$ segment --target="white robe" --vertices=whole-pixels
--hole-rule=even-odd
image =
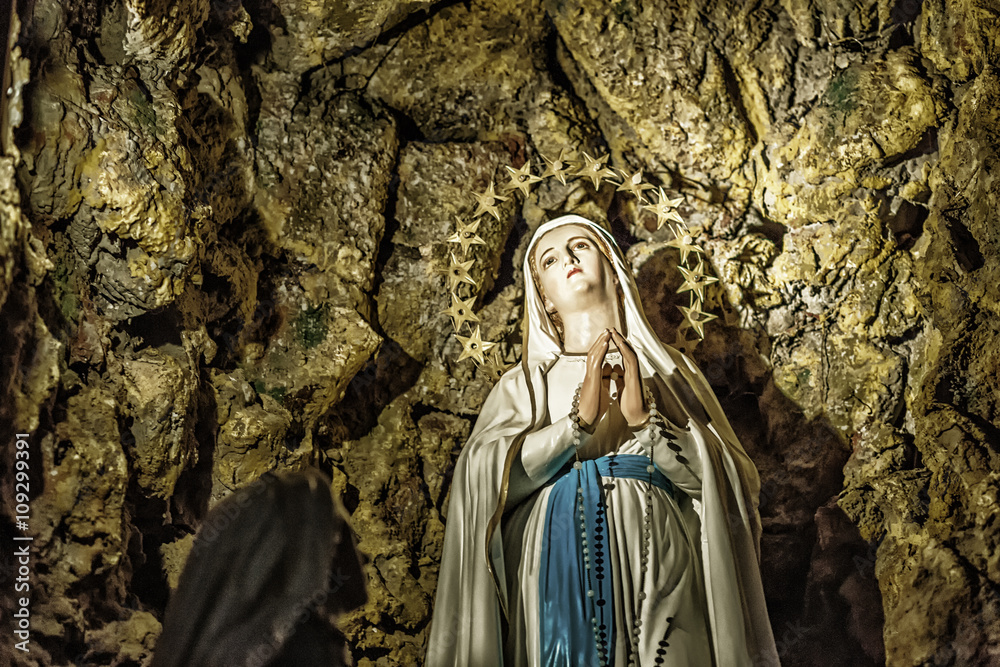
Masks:
[[[633,277],[609,232],[578,216],[565,216],[539,227],[534,240],[561,223],[587,226],[612,249],[612,265],[622,287],[626,336],[637,354],[642,375],[656,389],[658,407],[674,424],[687,427],[683,448],[694,475],[672,467],[665,447],[653,448],[657,464],[688,496],[677,503],[655,489],[655,581],[647,584],[634,576],[646,487],[640,479],[616,483],[614,523],[618,577],[615,601],[620,635],[630,624],[635,587],[643,587],[661,607],[648,622],[644,609],[642,641],[658,645],[663,624],[655,616],[678,604],[675,620],[684,619],[690,638],[678,635],[676,652],[702,650],[701,638],[706,632],[710,651],[681,664],[723,667],[778,666],[779,662],[767,614],[759,572],[760,523],[757,508],[759,481],[756,469],[740,445],[707,382],[691,360],[659,341],[644,316]],[[547,491],[536,493],[544,480],[535,453],[547,446],[559,450],[560,419],[565,432],[567,407],[582,371],[571,371],[525,260],[525,331],[521,363],[503,375],[486,400],[475,426],[456,464],[446,516],[446,531],[426,661],[427,667],[492,667],[527,664],[537,659],[537,601],[531,599],[536,570],[538,529]],[[642,435],[637,435],[621,452],[643,452]],[[656,665],[644,645],[640,665]],[[593,447],[615,441],[596,432]],[[680,590],[675,594],[661,595],[676,582]]]
[[[615,614],[616,654],[612,664],[626,664],[635,614],[641,610],[642,625],[636,650],[639,664],[684,667],[712,664],[699,550],[696,542],[697,518],[691,505],[701,491],[700,467],[691,446],[689,433],[681,429],[672,429],[689,463],[683,466],[653,427],[631,432],[615,402],[580,451],[580,459],[593,459],[612,453],[648,456],[651,449],[656,466],[681,490],[676,499],[656,485],[651,490],[652,527],[649,542],[648,572],[641,573],[642,530],[648,481],[626,478],[611,479],[605,497]],[[547,485],[513,511],[505,524],[503,533],[510,597],[510,627],[504,649],[507,664],[534,667],[540,664],[539,609],[539,573],[548,497],[552,487]],[[553,425],[527,437],[520,453],[528,478],[543,482],[572,455],[572,431],[566,416],[570,413],[572,393],[551,389],[577,386],[584,378],[586,356],[563,354],[547,372],[548,410]],[[654,378],[644,378],[659,402],[662,392]],[[576,516],[556,517],[556,521],[575,526]],[[693,525],[688,524],[682,505],[693,515]],[[657,652],[665,642],[662,656]]]

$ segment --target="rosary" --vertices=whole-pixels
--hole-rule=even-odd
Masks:
[[[613,657],[607,655],[607,634],[598,621],[596,605],[592,602],[595,598],[594,579],[601,586],[605,577],[602,559],[598,555],[593,569],[587,536],[585,511],[583,500],[583,489],[578,480],[577,496],[583,557],[588,585],[587,596],[592,605],[591,621],[599,664],[606,666]],[[650,445],[646,469],[648,476],[646,489],[643,528],[643,539],[640,555],[640,574],[644,582],[647,575],[652,527],[652,492],[654,471],[653,450],[654,444]],[[638,602],[629,639],[628,663],[630,667],[636,665],[642,622],[642,607],[647,594],[641,589],[637,595]],[[575,453],[573,468],[579,472],[582,467],[578,451],[582,441],[580,433],[579,403],[582,381],[575,389],[570,415]],[[649,410],[649,420],[646,427],[657,427],[664,431],[666,426],[662,415],[657,411],[655,401],[648,387],[644,387],[644,394]],[[611,460],[611,480],[604,488],[614,489],[614,452],[608,456]],[[657,664],[662,664],[667,644],[665,639],[657,652]],[[617,373],[611,373],[612,386],[617,379]],[[596,532],[599,542],[600,529],[599,525]],[[680,448],[670,447],[676,452]],[[616,398],[617,392],[611,397]],[[673,619],[668,617],[668,623]]]

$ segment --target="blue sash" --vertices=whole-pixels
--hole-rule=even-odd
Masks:
[[[539,578],[539,611],[541,664],[545,667],[597,667],[600,663],[597,646],[598,639],[604,650],[605,664],[612,664],[615,652],[615,634],[613,580],[607,540],[607,525],[601,477],[609,477],[650,480],[649,458],[636,455],[619,455],[583,461],[580,470],[568,467],[552,478],[543,534]],[[652,484],[676,497],[673,484],[656,468],[652,474]],[[589,573],[584,562],[583,537],[585,533],[590,564]],[[585,528],[581,530],[581,504]],[[594,597],[587,597],[590,590],[594,591]]]

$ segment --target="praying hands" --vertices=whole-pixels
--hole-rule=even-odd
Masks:
[[[606,329],[595,341],[588,351],[586,373],[580,395],[579,415],[582,429],[592,433],[596,424],[606,413],[611,401],[610,384],[615,383],[620,410],[630,427],[634,428],[648,421],[649,412],[644,399],[643,383],[637,357],[633,348],[616,329]],[[621,353],[623,367],[607,365],[606,360],[612,341]]]

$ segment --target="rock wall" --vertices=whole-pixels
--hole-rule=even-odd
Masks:
[[[760,0],[753,2],[642,0],[475,0],[466,3],[384,0],[325,4],[286,0],[35,2],[15,5],[0,157],[0,318],[3,433],[30,432],[33,549],[32,652],[13,656],[24,665],[141,665],[150,658],[168,596],[207,508],[268,470],[318,466],[333,476],[368,560],[370,603],[342,621],[357,665],[420,665],[431,613],[452,467],[492,382],[460,354],[446,314],[445,268],[454,221],[504,168],[569,152],[611,153],[611,164],[676,193],[719,281],[704,341],[692,349],[761,473],[762,571],[778,648],[784,665],[988,665],[1000,655],[1000,531],[995,520],[1000,476],[1000,240],[997,163],[1000,152],[999,5],[993,0]],[[561,211],[609,221],[633,261],[650,319],[667,342],[681,321],[677,251],[624,194],[580,179],[563,184],[551,179],[482,220],[474,277],[485,285],[476,308],[485,336],[509,346],[519,333],[520,263],[529,229]],[[5,531],[13,528],[13,454],[0,459]]]

